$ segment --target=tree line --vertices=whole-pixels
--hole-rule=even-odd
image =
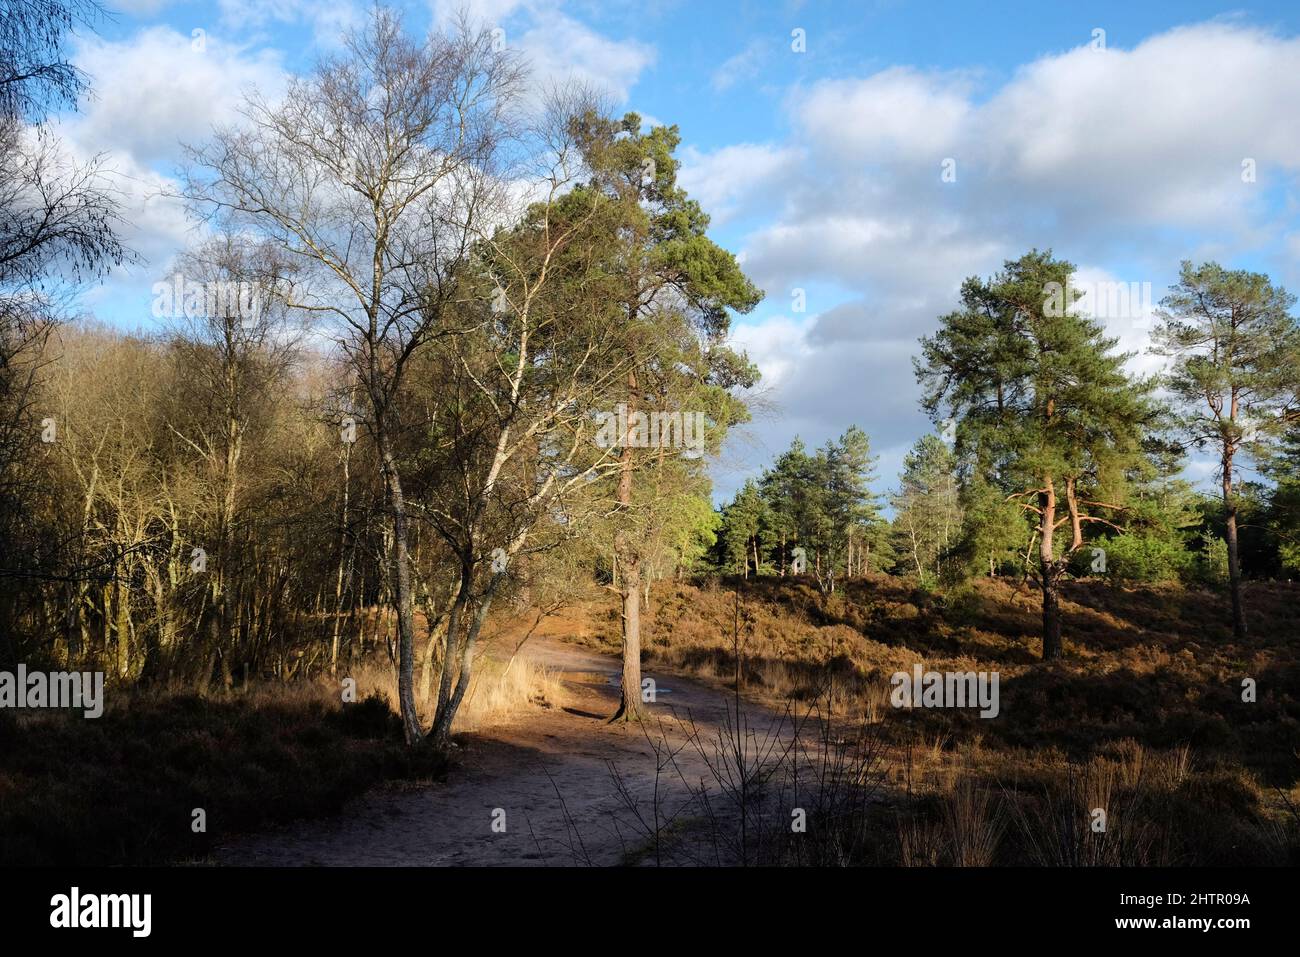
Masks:
[[[825,590],[874,572],[908,573],[932,584],[982,574],[1035,576],[1043,594],[1044,658],[1060,655],[1059,583],[1071,573],[1138,579],[1224,577],[1238,635],[1247,627],[1243,578],[1283,575],[1300,565],[1299,351],[1292,297],[1260,274],[1185,264],[1153,338],[1171,366],[1162,379],[1135,378],[1100,325],[1044,295],[1051,284],[1068,289],[1074,266],[1035,250],[986,280],[971,278],[916,360],[924,407],[943,430],[916,443],[888,505],[872,491],[875,463],[867,434],[855,427],[811,453],[799,440],[722,509],[713,510],[706,462],[750,415],[745,399],[759,372],[727,342],[730,322],[762,299],[731,254],[708,238],[709,216],[677,184],[679,132],[615,112],[596,92],[573,86],[534,96],[518,55],[466,20],[417,38],[384,6],[275,102],[249,92],[239,121],[188,147],[179,193],[202,231],[173,267],[181,289],[238,288],[239,296],[163,296],[140,305],[167,313],[134,334],[78,317],[75,296],[121,264],[142,265],[121,242],[122,215],[100,160],[70,161],[46,121],[86,93],[86,80],[61,55],[66,28],[94,22],[94,3],[6,0],[0,47],[0,667],[21,661],[106,670],[115,682],[232,688],[260,676],[338,675],[378,648],[393,659],[405,738],[444,747],[471,683],[485,621],[503,605],[543,610],[562,604],[575,582],[594,580],[617,593],[624,660],[620,720],[640,713],[640,624],[654,581],[701,571],[813,576]],[[1196,450],[1218,459],[1221,493],[1210,501],[1179,476]],[[700,415],[704,433],[685,443],[648,423]],[[1248,461],[1265,481],[1241,480]]]
[[[443,747],[472,681],[481,632],[495,602],[546,605],[573,580],[567,569],[581,562],[621,594],[626,692],[615,718],[636,718],[640,704],[640,608],[651,581],[678,570],[700,550],[693,522],[709,500],[705,458],[748,413],[739,396],[758,372],[726,343],[730,319],[762,298],[729,253],[707,238],[708,216],[677,184],[678,130],[615,114],[598,93],[571,85],[534,98],[520,57],[465,18],[418,39],[384,6],[276,102],[250,91],[238,122],[187,148],[181,195],[203,234],[163,283],[172,310],[147,333],[129,334],[75,318],[31,294],[41,283],[75,293],[87,285],[75,252],[100,275],[130,254],[111,240],[120,224],[110,185],[91,172],[61,174],[80,198],[66,214],[75,230],[49,239],[46,259],[0,275],[5,294],[3,566],[0,570],[0,658],[107,669],[116,681],[234,687],[254,676],[335,672],[379,646],[393,657],[405,737]],[[4,221],[5,243],[31,246],[49,193],[26,186],[15,202],[31,214]],[[21,167],[43,120],[14,95],[6,163]],[[688,445],[642,441],[646,422],[687,415],[704,426]],[[62,31],[31,28],[2,37],[57,65]],[[628,433],[612,443],[598,433],[616,410]],[[30,70],[5,82],[40,86],[44,74]],[[46,0],[17,0],[36,19]],[[239,295],[202,295],[215,285]]]
[[[757,481],[748,482],[722,510],[715,564],[738,574],[788,574],[794,549],[811,556],[808,568],[828,590],[840,579],[872,571],[913,574],[927,584],[958,581],[979,574],[1033,576],[1043,592],[1043,658],[1061,655],[1060,582],[1069,575],[1100,575],[1120,581],[1226,582],[1234,634],[1240,639],[1247,631],[1244,579],[1286,577],[1300,571],[1300,521],[1296,479],[1300,452],[1300,326],[1291,311],[1296,298],[1261,273],[1186,262],[1155,317],[1151,351],[1167,360],[1164,373],[1146,378],[1132,374],[1115,338],[1075,306],[1074,265],[1034,249],[989,278],[965,281],[959,308],[942,317],[937,333],[922,338],[915,368],[925,410],[946,434],[925,435],[907,452],[888,522],[874,493],[867,437],[854,428],[810,457],[798,439]],[[1217,464],[1218,493],[1208,496],[1182,476],[1193,454]]]

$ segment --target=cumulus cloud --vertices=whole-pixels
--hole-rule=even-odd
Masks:
[[[860,336],[828,348],[824,330],[846,321],[855,328],[874,319],[874,310],[864,302],[850,302],[799,322],[782,314],[762,322],[737,326],[732,339],[762,369],[761,406],[773,412],[758,415],[735,439],[729,438],[725,459],[731,464],[742,458],[746,464],[715,473],[715,493],[725,499],[798,436],[814,449],[855,423],[868,429],[874,453],[878,455],[878,487],[882,490],[892,483],[904,454],[916,436],[931,428],[914,400],[911,357],[915,350],[915,340],[906,329],[882,330],[879,339]]]
[[[970,101],[970,79],[958,73],[927,74],[905,67],[893,67],[861,80],[834,79],[823,81],[806,90],[796,91],[790,104],[796,122],[822,155],[854,164],[884,160],[892,165],[921,163],[933,166],[950,153],[971,123],[976,109]]]
[[[980,236],[964,229],[959,223],[904,217],[829,211],[819,215],[797,217],[756,230],[745,243],[746,266],[762,288],[775,289],[805,285],[813,279],[827,279],[854,290],[899,293],[928,293],[937,288],[956,290],[962,277],[990,263],[1001,263],[997,257],[1010,248],[993,238]]]
[[[278,53],[267,50],[251,51],[225,43],[219,38],[206,34],[199,46],[192,37],[162,26],[146,29],[126,40],[114,41],[92,38],[85,40],[75,54],[75,64],[91,75],[95,95],[80,114],[67,120],[67,133],[87,150],[129,154],[131,159],[145,165],[174,162],[179,156],[179,142],[197,142],[208,135],[214,125],[234,121],[243,91],[254,85],[274,97],[284,88],[285,80]]]
[[[55,119],[46,128],[68,169],[96,169],[95,188],[107,194],[118,206],[117,238],[134,254],[132,260],[111,268],[107,283],[89,285],[80,298],[83,306],[94,310],[111,301],[116,315],[134,327],[146,325],[149,314],[149,287],[169,269],[179,249],[188,245],[196,226],[186,215],[182,201],[177,198],[179,184],[174,180],[140,164],[129,153],[88,150],[70,133],[67,124]]]
[[[710,213],[715,224],[722,224],[738,215],[758,208],[757,201],[762,198],[767,209],[780,205],[780,194],[762,193],[761,187],[781,180],[796,171],[799,160],[799,150],[793,147],[778,147],[767,144],[735,144],[706,154],[688,145],[681,153],[680,184]]]
[[[744,49],[723,61],[710,77],[711,86],[715,91],[724,92],[739,83],[758,76],[763,59],[769,55],[770,45],[768,41],[760,38],[750,42]]]
[[[530,65],[534,81],[541,87],[571,81],[583,83],[605,90],[621,102],[625,102],[641,73],[654,62],[655,52],[653,46],[634,40],[613,40],[562,14],[553,13],[537,18],[519,39],[518,44]]]
[[[810,326],[809,322],[799,322],[783,315],[777,315],[760,324],[746,324],[735,327],[732,339],[735,346],[746,351],[750,357],[763,371],[763,387],[769,389],[779,387],[797,375],[800,363],[813,352],[806,341]]]
[[[1133,353],[1127,365],[1133,374],[1146,375],[1160,371],[1165,360],[1149,353],[1150,334],[1157,321],[1156,312],[1166,290],[1147,280],[1122,278],[1109,271],[1091,266],[1081,266],[1074,277],[1080,297],[1074,303],[1075,311],[1100,323],[1108,335],[1117,339],[1119,351]]]
[[[982,124],[994,133],[977,156],[997,179],[1020,185],[1028,202],[1054,197],[1063,220],[1104,228],[1128,222],[1243,228],[1260,210],[1261,191],[1242,181],[1242,161],[1254,160],[1261,179],[1281,180],[1300,170],[1300,128],[1276,121],[1300,95],[1300,40],[1279,38],[1264,31],[1221,22],[1177,29],[1147,40],[1131,50],[1082,48],[1028,65],[980,111]]]
[[[792,286],[830,288],[834,305],[801,326],[793,343],[788,318],[759,313],[745,341],[782,341],[786,349],[755,352],[759,366],[778,370],[780,418],[761,429],[779,449],[796,433],[820,442],[854,421],[870,431],[880,451],[904,446],[926,429],[910,364],[919,337],[935,331],[939,316],[955,307],[962,278],[995,272],[1005,260],[1038,246],[1077,263],[1080,286],[1100,291],[1082,303],[1134,357],[1132,371],[1151,372],[1160,362],[1146,353],[1153,309],[1175,279],[1180,259],[1220,258],[1230,264],[1247,257],[1292,282],[1298,241],[1290,217],[1279,216],[1277,197],[1294,188],[1300,168],[1300,125],[1279,122],[1300,98],[1300,41],[1234,22],[1217,21],[1169,30],[1127,49],[1080,48],[1038,58],[995,87],[975,72],[934,72],[896,65],[864,77],[825,79],[793,88],[785,103],[793,131],[787,142],[693,154],[686,170],[709,200],[725,209],[768,208],[773,215],[747,229],[739,245],[744,266],[755,282],[783,301]],[[747,161],[770,172],[752,180],[744,171]],[[1242,176],[1246,159],[1256,177]]]
[[[529,64],[532,83],[540,90],[571,81],[585,84],[607,92],[621,102],[626,102],[639,77],[656,59],[656,48],[639,40],[610,38],[565,13],[557,0],[478,0],[465,4],[452,0],[435,0],[431,3],[435,23],[446,24],[465,11],[471,22],[502,30],[505,43],[519,50]]]
[[[107,283],[87,291],[83,303],[128,324],[148,322],[149,286],[166,274],[179,251],[195,239],[197,225],[187,218],[174,171],[181,158],[181,143],[204,141],[214,125],[237,121],[242,92],[254,85],[273,98],[283,91],[286,79],[277,53],[234,46],[208,33],[198,45],[194,37],[157,25],[118,41],[88,36],[75,48],[74,63],[91,75],[94,92],[78,113],[65,115],[51,125],[70,157],[80,165],[98,157],[104,183],[119,203],[121,222],[119,237],[139,260],[116,268]]]
[[[1187,254],[1171,244],[1171,230],[1209,230],[1248,245],[1274,236],[1275,229],[1261,229],[1269,189],[1292,182],[1300,168],[1300,126],[1276,122],[1300,96],[1300,41],[1229,23],[1210,23],[1163,33],[1130,50],[1082,48],[1029,63],[1000,88],[981,92],[971,74],[929,74],[895,66],[862,79],[830,79],[794,90],[787,104],[796,131],[788,144],[725,149],[691,157],[690,168],[708,172],[709,189],[725,205],[781,196],[778,215],[746,238],[747,262],[762,286],[820,277],[859,291],[937,282],[950,287],[969,271],[996,267],[1001,256],[1035,245],[1054,245],[1079,260],[1104,263],[1146,239],[1151,263]],[[765,158],[776,175],[749,180],[744,165]],[[1242,181],[1244,160],[1252,161],[1256,182]],[[803,156],[803,162],[776,165],[770,158]],[[955,181],[942,179],[947,160]]]
[[[321,48],[339,47],[346,32],[361,25],[365,19],[362,9],[354,0],[331,0],[324,2],[317,0],[218,0],[222,26],[227,29],[244,31],[262,28],[274,23],[287,24],[305,23],[312,29],[314,42]]]

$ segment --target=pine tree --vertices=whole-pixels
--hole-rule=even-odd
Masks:
[[[663,446],[647,449],[632,438],[632,421],[647,413],[703,412],[709,434],[701,452],[718,450],[728,428],[748,419],[747,409],[733,390],[752,386],[758,379],[757,367],[725,345],[731,312],[748,312],[763,298],[730,253],[707,237],[709,218],[677,183],[679,132],[676,126],[657,126],[643,133],[641,117],[631,112],[618,121],[589,110],[573,124],[590,179],[573,192],[599,199],[611,221],[607,253],[617,280],[617,298],[629,348],[624,379],[624,401],[630,433],[619,438],[620,469],[615,494],[617,521],[614,543],[622,601],[622,696],[615,719],[633,719],[640,713],[640,611],[642,567],[647,542],[653,531],[635,510],[634,473],[665,458]]]
[[[923,405],[936,421],[946,407],[955,421],[958,451],[977,449],[977,463],[992,483],[1031,517],[1038,554],[1033,567],[1042,591],[1044,660],[1056,658],[1062,654],[1059,584],[1073,554],[1083,547],[1085,525],[1114,525],[1114,513],[1123,508],[1124,474],[1140,456],[1143,430],[1154,417],[1148,398],[1151,383],[1133,381],[1124,371],[1125,355],[1113,352],[1117,340],[1106,337],[1098,324],[1075,313],[1070,283],[1075,266],[1035,250],[1012,262],[988,281],[972,278],[962,284],[962,308],[942,318],[942,330],[922,340],[923,358],[916,361],[917,376],[925,390]],[[1100,489],[1112,489],[1110,499],[1099,498]]]
[[[1292,427],[1272,451],[1264,468],[1265,475],[1272,480],[1273,485],[1268,497],[1268,525],[1276,540],[1279,564],[1283,575],[1289,576],[1300,573],[1300,427]]]
[[[1122,531],[1092,543],[1102,551],[1089,554],[1081,571],[1090,574],[1103,574],[1113,579],[1143,581],[1170,581],[1190,578],[1195,570],[1196,556],[1192,541],[1204,532],[1204,517],[1199,506],[1202,499],[1189,482],[1178,477],[1185,464],[1181,449],[1160,439],[1150,438],[1147,443],[1147,455],[1130,476],[1132,491],[1121,520]]]
[[[730,504],[723,509],[719,540],[725,567],[748,578],[751,561],[756,575],[761,573],[763,548],[762,539],[770,524],[769,510],[755,482],[749,479],[744,485]]]
[[[818,454],[818,468],[822,474],[822,514],[818,523],[818,559],[824,555],[831,591],[834,586],[834,574],[841,569],[847,578],[868,566],[872,547],[879,539],[878,532],[883,525],[877,496],[871,490],[876,459],[871,455],[869,438],[858,426],[850,426],[837,442],[828,443]]]
[[[895,548],[900,556],[900,570],[913,571],[924,582],[933,582],[942,577],[947,564],[952,562],[951,552],[959,537],[962,519],[955,454],[938,435],[929,434],[918,440],[905,458],[898,492],[890,499],[895,512],[892,530]]]
[[[1160,323],[1153,335],[1157,353],[1174,358],[1167,384],[1181,406],[1181,428],[1196,448],[1213,448],[1218,456],[1234,634],[1239,641],[1247,633],[1238,538],[1238,515],[1241,506],[1238,476],[1238,452],[1264,449],[1279,437],[1287,425],[1300,420],[1300,407],[1296,403],[1296,382],[1300,367],[1300,332],[1289,312],[1296,298],[1258,273],[1226,270],[1213,261],[1197,267],[1184,260],[1179,281],[1161,302]]]
[[[1026,546],[1031,542],[1033,533],[1028,514],[1017,502],[1008,500],[1004,492],[978,469],[963,469],[959,471],[960,481],[959,504],[963,519],[959,535],[953,550],[953,557],[959,572],[968,575],[980,574],[995,577],[1004,574],[1019,574],[1026,568],[1029,558]]]
[[[800,438],[796,436],[788,450],[778,457],[771,468],[765,471],[759,482],[764,499],[768,506],[779,574],[783,576],[792,572],[793,547],[808,547],[808,536],[811,525],[810,515],[815,509],[814,499],[820,495],[820,490],[811,487],[814,481],[813,462]]]

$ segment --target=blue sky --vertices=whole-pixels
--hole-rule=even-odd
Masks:
[[[723,496],[799,435],[815,446],[855,422],[867,430],[880,457],[880,490],[891,486],[906,448],[929,426],[919,411],[910,362],[918,337],[933,330],[965,275],[987,273],[1033,246],[1049,246],[1078,265],[1084,281],[1147,284],[1158,301],[1185,257],[1259,269],[1299,289],[1300,10],[1295,4],[1138,3],[780,2],[559,2],[555,0],[478,0],[468,8],[532,61],[537,82],[573,75],[603,86],[620,106],[683,131],[683,182],[715,217],[714,238],[736,253],[769,298],[736,325],[736,337],[765,372],[759,415],[729,446],[714,475]],[[335,48],[340,29],[364,17],[364,5],[286,0],[117,0],[115,19],[73,43],[74,59],[92,75],[97,96],[61,123],[65,138],[82,156],[104,152],[124,194],[131,242],[145,259],[84,296],[87,309],[122,328],[150,327],[148,287],[169,274],[171,257],[195,235],[171,194],[182,140],[198,142],[213,123],[231,121],[242,90],[252,83],[274,97],[289,76]],[[1145,348],[1149,302],[1098,315],[1129,350]],[[456,7],[437,1],[404,5],[412,29],[426,30]],[[802,31],[806,50],[791,49],[795,30]],[[1138,356],[1135,369],[1154,369],[1151,357]],[[804,290],[806,309],[797,310],[794,290]]]

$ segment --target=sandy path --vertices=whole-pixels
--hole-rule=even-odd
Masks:
[[[354,802],[338,818],[299,822],[279,830],[249,837],[217,849],[214,859],[224,865],[394,866],[576,864],[614,865],[634,859],[649,846],[645,823],[651,822],[657,785],[662,820],[679,811],[678,824],[701,820],[701,809],[684,782],[716,784],[707,764],[716,757],[711,742],[725,725],[729,697],[701,684],[648,671],[644,675],[656,679],[657,694],[647,732],[638,727],[605,723],[617,704],[618,661],[552,638],[534,637],[520,653],[561,671],[568,695],[565,709],[531,709],[513,723],[473,735],[447,783],[408,789],[382,788]],[[759,737],[784,726],[778,713],[743,703],[744,718]],[[678,863],[717,853],[702,835],[682,839]],[[656,776],[656,764],[667,763],[665,744],[679,750],[674,763]],[[492,831],[495,809],[505,811],[505,833]],[[688,743],[688,717],[704,749]],[[626,790],[622,797],[610,769],[615,766]]]

